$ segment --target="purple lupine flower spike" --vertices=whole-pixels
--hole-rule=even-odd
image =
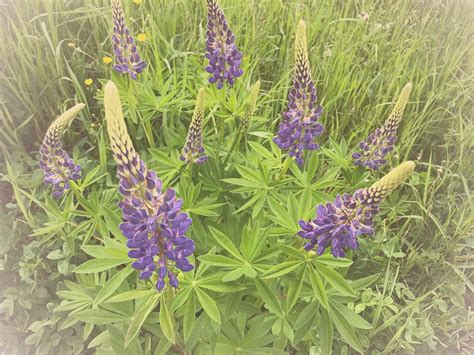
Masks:
[[[70,189],[70,181],[75,181],[80,179],[80,174],[81,166],[75,164],[66,151],[62,149],[62,145],[60,139],[62,135],[70,123],[85,106],[84,104],[78,104],[65,112],[52,122],[47,131],[40,149],[41,157],[39,163],[39,167],[43,170],[44,174],[43,183],[53,185],[53,197],[58,198],[62,196],[66,190]]]
[[[366,138],[367,139],[359,144],[360,151],[352,154],[355,166],[361,166],[369,169],[376,170],[387,163],[385,158],[394,148],[397,138],[397,131],[400,124],[403,113],[408,101],[413,84],[409,83],[403,88],[394,108],[382,127],[378,128]]]
[[[206,57],[209,61],[209,65],[206,67],[206,71],[211,74],[209,81],[211,83],[216,83],[218,89],[221,89],[226,81],[230,85],[234,84],[236,78],[242,75],[243,71],[240,67],[242,60],[242,54],[237,48],[235,42],[235,36],[229,27],[224,14],[218,5],[216,0],[207,0],[208,14],[206,49]]]
[[[334,257],[344,257],[346,249],[358,249],[358,237],[365,235],[374,235],[374,216],[378,213],[380,204],[387,195],[410,176],[415,167],[415,163],[410,160],[401,164],[370,187],[357,190],[351,195],[347,194],[337,196],[334,202],[319,205],[316,210],[316,218],[307,222],[300,219],[299,223],[301,228],[297,235],[307,240],[304,249],[308,251],[317,248],[317,255],[322,255],[329,246]]]
[[[112,0],[112,10],[113,24],[114,26],[112,39],[114,44],[113,46],[115,57],[115,61],[114,70],[120,73],[126,73],[130,75],[132,79],[136,79],[137,75],[142,72],[146,65],[145,61],[142,60],[137,50],[137,48],[126,24],[124,11],[120,0]]]
[[[283,150],[288,150],[291,157],[294,157],[298,165],[303,165],[303,155],[305,150],[315,150],[320,147],[314,140],[323,133],[324,127],[318,120],[322,113],[322,107],[317,105],[317,92],[311,76],[310,67],[307,50],[306,37],[306,29],[304,21],[302,19],[298,25],[295,42],[295,69],[293,81],[293,86],[288,95],[288,110],[283,113],[283,119],[279,126],[278,135],[274,138],[274,142]]]
[[[188,130],[187,138],[180,157],[181,160],[187,163],[193,163],[202,164],[208,160],[208,156],[204,154],[205,150],[203,146],[202,133],[204,116],[205,102],[205,92],[204,88],[201,88],[198,93],[196,104],[192,120]]]
[[[135,150],[126,128],[117,87],[110,80],[104,87],[104,100],[107,128],[114,157],[117,162],[118,175],[120,179],[119,191],[123,197],[119,205],[122,210],[122,222],[120,227],[127,240],[127,245],[130,249],[128,256],[136,260],[131,264],[135,269],[140,270],[140,279],[149,279],[155,272],[157,276],[156,288],[160,291],[164,288],[167,278],[169,286],[178,287],[178,282],[174,269],[178,269],[184,272],[192,270],[194,266],[189,263],[188,258],[194,252],[194,242],[185,236],[192,222],[187,213],[181,212],[182,200],[178,199],[173,189],[164,190],[161,181],[154,171],[148,170],[144,162]]]

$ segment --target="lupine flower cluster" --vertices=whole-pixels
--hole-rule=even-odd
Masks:
[[[142,60],[137,50],[137,48],[126,24],[124,11],[120,0],[112,0],[113,34],[112,39],[114,44],[113,46],[116,62],[113,69],[120,73],[125,73],[130,75],[132,79],[136,79],[137,75],[142,72],[146,65],[145,61]]]
[[[187,163],[193,163],[202,164],[208,160],[208,156],[204,154],[205,150],[203,146],[203,142],[202,135],[204,115],[205,103],[205,91],[203,87],[199,90],[196,104],[191,123],[188,130],[187,138],[180,157],[181,160]]]
[[[66,151],[62,149],[62,145],[60,138],[70,123],[84,107],[84,104],[78,104],[65,112],[54,120],[48,129],[43,141],[40,151],[41,157],[39,162],[39,166],[44,172],[43,183],[53,185],[53,198],[60,198],[70,187],[70,181],[75,181],[79,179],[81,167],[75,164]]]
[[[358,249],[358,237],[365,235],[374,235],[374,217],[378,212],[381,201],[393,190],[411,175],[415,167],[415,162],[407,161],[398,166],[369,188],[358,189],[352,194],[337,195],[334,203],[321,204],[316,208],[317,217],[308,222],[301,220],[299,222],[301,229],[297,234],[308,241],[304,246],[305,250],[311,250],[317,248],[318,255],[322,255],[329,246],[334,257],[344,257],[346,249]]]
[[[352,156],[355,160],[354,164],[357,166],[365,167],[369,169],[376,170],[387,163],[385,158],[387,154],[393,150],[397,139],[397,131],[401,121],[402,116],[410,95],[412,87],[411,83],[408,83],[403,89],[394,108],[382,127],[378,128],[366,138],[367,139],[359,144],[360,152],[355,152]]]
[[[194,266],[189,263],[188,258],[194,251],[194,242],[185,236],[192,222],[187,213],[181,212],[182,200],[177,199],[174,189],[163,190],[161,181],[154,172],[148,169],[135,150],[128,134],[124,120],[118,91],[115,85],[109,80],[104,89],[104,101],[108,133],[111,141],[111,147],[118,165],[118,173],[120,180],[119,190],[123,197],[119,205],[122,210],[122,221],[120,228],[128,240],[127,245],[130,249],[128,255],[136,261],[131,265],[136,269],[141,271],[140,279],[149,279],[156,270],[157,278],[156,287],[160,292],[165,286],[165,278],[172,287],[178,287],[178,281],[172,266],[184,272],[192,270]]]
[[[249,102],[247,106],[243,117],[241,122],[242,124],[242,128],[245,132],[247,130],[250,124],[250,120],[254,113],[256,109],[257,101],[260,89],[260,81],[258,81],[251,87],[250,92]]]
[[[305,150],[315,150],[320,147],[314,140],[323,133],[324,127],[318,120],[322,113],[322,107],[317,105],[317,91],[312,80],[307,50],[306,37],[306,28],[303,19],[299,23],[296,35],[295,52],[295,69],[293,81],[293,86],[288,95],[288,110],[283,113],[283,119],[279,126],[278,135],[274,138],[274,142],[283,150],[289,150],[289,156],[294,157],[298,165],[303,165],[303,155]]]
[[[218,89],[222,88],[226,81],[230,86],[234,83],[236,78],[242,75],[243,71],[240,67],[242,60],[242,54],[237,48],[235,42],[235,36],[229,27],[224,14],[217,4],[216,0],[207,0],[208,15],[206,49],[206,57],[210,64],[206,67],[206,71],[211,74],[209,81],[211,83],[216,83]]]

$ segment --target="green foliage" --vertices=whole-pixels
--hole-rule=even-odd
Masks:
[[[116,74],[101,59],[111,54],[109,1],[7,1],[0,8],[0,59],[1,170],[0,193],[0,284],[0,352],[6,354],[75,354],[93,352],[100,354],[274,354],[383,353],[472,352],[472,317],[468,312],[472,291],[472,244],[473,200],[470,186],[472,129],[468,119],[472,105],[473,76],[469,73],[468,53],[471,46],[470,3],[449,1],[386,1],[344,2],[332,1],[220,0],[244,56],[244,75],[228,93],[207,87],[204,143],[210,160],[202,166],[189,168],[179,160],[198,88],[207,85],[203,59],[206,10],[202,0],[123,2],[133,33],[146,32],[147,40],[138,46],[149,66],[135,83]],[[129,131],[141,156],[168,186],[175,187],[193,221],[190,236],[196,241],[195,270],[179,276],[180,289],[157,293],[152,282],[140,280],[133,269],[119,225],[117,182],[105,131],[101,86],[112,78],[119,88]],[[375,236],[363,238],[359,249],[343,258],[304,252],[300,238],[295,238],[299,220],[314,217],[314,205],[334,199],[335,195],[367,186],[382,174],[353,169],[350,155],[359,141],[386,119],[398,90],[409,80],[414,84],[390,166],[407,159],[418,160],[418,169],[408,184],[390,195],[382,207]],[[307,155],[302,170],[271,141],[285,106],[293,58],[293,33],[300,18],[306,19],[309,56],[324,112],[320,151]],[[60,201],[50,198],[51,190],[42,186],[37,151],[48,125],[61,109],[76,101],[88,104],[65,136],[65,146],[82,168],[83,176]],[[260,79],[261,89],[248,131],[242,134],[239,123],[248,110],[250,88]],[[92,87],[83,85],[86,78],[94,79]],[[366,22],[359,15],[364,11],[371,15]]]

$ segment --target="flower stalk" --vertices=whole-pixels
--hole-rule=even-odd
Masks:
[[[173,189],[164,189],[161,181],[154,171],[148,169],[145,163],[135,150],[128,134],[124,119],[118,89],[110,80],[104,87],[104,100],[107,129],[110,138],[112,151],[117,164],[117,169],[120,180],[119,191],[123,198],[119,204],[122,211],[122,221],[120,228],[127,239],[127,245],[130,250],[128,254],[130,258],[135,259],[132,265],[135,269],[140,270],[140,279],[149,279],[153,274],[157,275],[156,287],[159,292],[164,288],[167,280],[168,284],[173,287],[179,287],[175,269],[185,272],[192,270],[194,266],[189,263],[188,257],[194,252],[194,242],[185,236],[192,222],[187,213],[181,212],[182,200],[178,199]]]
[[[308,58],[305,23],[302,19],[298,25],[295,42],[295,65],[293,82],[293,86],[288,95],[288,110],[283,113],[283,119],[279,126],[278,135],[274,138],[274,142],[283,150],[288,150],[290,157],[294,157],[298,165],[302,166],[304,161],[303,156],[305,150],[315,150],[320,147],[314,140],[323,133],[324,127],[319,121],[322,111],[322,107],[317,104],[317,91],[311,76],[310,64]]]
[[[374,235],[374,217],[378,214],[380,205],[384,198],[408,178],[414,170],[416,164],[410,160],[399,165],[370,187],[356,190],[353,194],[338,195],[333,203],[322,204],[318,206],[316,218],[308,222],[301,220],[299,222],[301,229],[297,235],[307,240],[304,249],[309,251],[316,248],[318,255],[322,255],[329,246],[334,257],[344,257],[346,248],[353,249],[358,249],[358,237],[365,235]]]
[[[81,103],[74,106],[55,119],[49,127],[46,133],[39,151],[41,155],[39,163],[39,167],[43,170],[44,174],[43,183],[53,185],[53,198],[60,198],[66,191],[70,189],[70,182],[80,179],[81,166],[75,164],[66,151],[62,147],[61,138],[65,131],[72,121],[85,106]]]
[[[383,125],[368,136],[366,140],[362,141],[359,145],[360,151],[353,153],[354,164],[368,169],[377,170],[387,163],[386,156],[394,149],[397,139],[397,132],[412,89],[412,84],[408,83],[403,89],[391,113]]]

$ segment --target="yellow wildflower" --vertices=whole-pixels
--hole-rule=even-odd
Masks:
[[[137,5],[141,5],[143,2],[143,0],[133,0],[133,3]]]
[[[141,33],[137,35],[137,40],[140,42],[144,42],[146,39],[146,35],[145,33]]]
[[[84,81],[85,85],[87,86],[91,86],[93,83],[93,79],[89,78],[85,80]]]
[[[112,58],[108,56],[104,56],[102,59],[103,63],[107,65],[111,63],[112,62]]]

